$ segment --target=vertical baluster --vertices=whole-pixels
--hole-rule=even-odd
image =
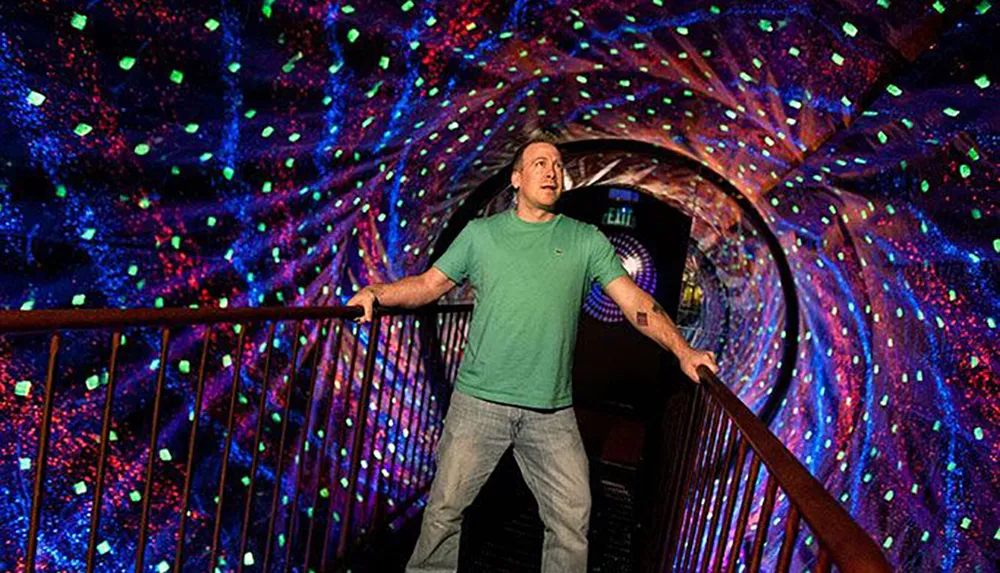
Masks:
[[[270,374],[271,358],[276,329],[278,322],[276,321],[269,326],[266,342],[265,362],[260,395],[258,400],[257,419],[255,430],[255,441],[250,472],[248,490],[244,510],[239,549],[237,556],[237,573],[242,573],[246,554],[249,530],[249,525],[254,497],[256,476],[259,462],[261,445],[263,438],[263,423],[266,418],[266,408]]]
[[[441,414],[440,402],[434,399],[433,393],[428,400],[428,417],[432,406],[438,414],[435,422],[431,427],[426,442],[423,459],[426,463],[423,467],[423,474],[425,485],[431,471],[431,465],[434,461],[433,453],[435,452],[443,427],[443,417]]]
[[[387,486],[387,495],[391,503],[393,499],[392,489],[394,485],[398,496],[400,480],[395,479],[395,472],[397,468],[397,460],[400,456],[399,446],[400,442],[406,391],[409,386],[410,367],[413,362],[412,357],[414,347],[413,343],[417,336],[416,330],[418,322],[415,318],[411,318],[412,325],[410,335],[407,341],[406,358],[403,375],[399,384],[394,381],[394,398],[396,398],[395,391],[398,385],[400,392],[397,402],[397,411],[393,419],[394,424],[393,441],[393,450],[388,470],[390,480]],[[405,442],[403,450],[405,451]]]
[[[699,385],[694,391],[690,403],[687,422],[681,448],[677,451],[681,454],[675,457],[674,466],[674,487],[667,522],[667,533],[665,537],[669,540],[666,548],[661,556],[659,570],[667,570],[667,565],[674,562],[680,531],[679,524],[683,518],[684,512],[684,504],[693,471],[693,463],[700,434],[696,433],[702,426],[706,417],[704,389]]]
[[[112,343],[108,374],[108,379],[104,404],[97,471],[94,487],[94,492],[91,513],[90,529],[88,543],[86,573],[93,573],[95,564],[95,554],[100,527],[100,518],[105,470],[110,433],[113,397],[116,377],[115,376],[118,350],[120,345],[121,331],[115,330],[112,335]]]
[[[220,474],[211,550],[209,564],[209,573],[214,572],[218,553],[222,523],[225,487],[229,458],[232,446],[234,420],[240,379],[244,340],[247,329],[247,325],[237,325],[239,329],[239,334],[237,339],[235,360],[233,364],[233,375],[228,413],[227,418],[226,434]]]
[[[832,564],[830,554],[826,547],[821,545],[820,548],[816,569],[816,573],[830,573]]]
[[[154,461],[156,456],[156,444],[158,440],[160,406],[168,357],[168,348],[170,340],[170,328],[163,328],[161,339],[161,350],[154,401],[154,409],[152,423],[150,444],[145,475],[144,490],[142,500],[142,508],[139,532],[135,571],[138,573],[143,571],[144,556],[147,537],[149,511],[151,499]]]
[[[707,531],[707,544],[701,565],[701,570],[707,570],[714,549],[717,536],[715,535],[720,518],[727,479],[730,474],[729,469],[737,449],[736,442],[744,443],[740,438],[739,430],[732,424],[730,434],[730,439],[727,443],[725,461],[719,468],[719,482],[711,517]],[[734,482],[737,478],[738,472],[733,475]]]
[[[448,380],[453,387],[461,362],[461,352],[465,335],[469,314],[464,314],[459,316],[459,325],[457,334],[453,343],[454,348],[453,350],[452,369],[449,373]]]
[[[712,401],[709,401],[710,423],[702,441],[705,446],[695,469],[697,476],[695,487],[691,492],[690,505],[680,548],[680,566],[683,570],[687,565],[696,542],[695,531],[698,525],[697,516],[703,504],[703,491],[708,481],[709,464],[725,418],[720,407]]]
[[[777,480],[769,473],[767,479],[765,489],[765,495],[758,523],[750,564],[748,569],[751,573],[759,571],[763,553],[763,549],[769,528],[777,490]]]
[[[412,475],[420,477],[411,481],[415,491],[419,491],[423,483],[423,479],[429,466],[427,465],[421,467],[421,462],[427,461],[427,453],[429,441],[427,437],[427,428],[429,421],[431,399],[433,395],[431,384],[424,384],[421,394],[420,416],[418,418],[417,434],[416,435],[418,442],[414,443],[420,448],[420,454],[414,456],[413,463]]]
[[[751,453],[750,466],[750,472],[744,489],[739,513],[733,539],[733,544],[727,569],[727,573],[734,573],[740,556],[740,550],[742,541],[745,534],[749,516],[753,502],[753,496],[756,486],[761,465],[761,461],[757,458],[755,454]]]
[[[354,341],[347,372],[344,382],[345,391],[344,396],[344,404],[343,419],[339,431],[335,445],[340,446],[341,450],[347,454],[347,449],[344,443],[348,441],[351,426],[349,422],[353,424],[351,400],[353,393],[353,389],[355,372],[355,368],[360,341],[360,335],[361,329],[360,325],[356,325],[354,331]],[[333,481],[337,481],[341,475],[341,467],[344,455],[338,450],[334,468],[335,472]]]
[[[453,318],[452,314],[437,315],[441,320],[438,339],[438,346],[434,350],[433,356],[434,364],[438,364],[440,368],[435,368],[434,372],[440,372],[442,376],[446,378],[449,365],[447,352],[449,347],[449,338],[453,333],[454,329],[452,325]]]
[[[367,448],[368,454],[366,458],[368,467],[361,469],[364,473],[365,488],[368,493],[362,503],[362,508],[366,517],[370,515],[379,496],[377,486],[372,488],[372,482],[378,483],[379,475],[379,461],[376,457],[376,451],[384,458],[384,454],[379,449],[379,433],[382,404],[385,394],[385,387],[386,375],[390,360],[392,338],[394,331],[398,337],[400,329],[395,327],[395,322],[392,316],[387,316],[388,328],[386,332],[384,350],[382,354],[382,365],[377,376],[378,382],[378,391],[372,404],[375,406],[371,414],[374,418],[372,422],[372,436]]]
[[[440,344],[436,356],[441,366],[439,371],[447,383],[447,373],[449,372],[451,363],[449,359],[450,341],[455,332],[454,315],[449,313],[441,315],[442,321],[440,338],[439,339]]]
[[[185,478],[181,502],[181,509],[179,517],[178,540],[176,549],[173,569],[174,573],[180,573],[182,567],[185,541],[185,527],[193,474],[193,464],[197,434],[204,393],[205,372],[208,352],[211,336],[211,325],[205,327],[196,388],[196,394],[191,432],[189,439]]]
[[[466,326],[462,332],[462,338],[459,350],[459,357],[460,363],[464,356],[464,352],[466,348],[466,344],[468,340],[468,335],[471,327],[472,313],[471,311],[465,311]]]
[[[272,500],[268,520],[267,532],[264,539],[265,547],[265,552],[261,570],[267,572],[270,559],[274,527],[277,513],[284,467],[284,456],[288,422],[290,415],[298,364],[298,356],[300,348],[300,336],[302,328],[302,321],[296,321],[293,335],[293,346],[290,365],[290,372],[288,376],[285,406],[282,416],[279,446],[276,452],[277,457],[276,461],[277,465],[272,494]]]
[[[452,313],[453,326],[447,342],[447,351],[449,359],[448,363],[448,367],[445,373],[445,383],[449,385],[453,385],[454,375],[458,367],[457,352],[458,342],[461,335],[463,317],[455,313]]]
[[[414,454],[411,484],[414,494],[419,492],[425,481],[430,469],[430,463],[420,464],[428,461],[429,452],[433,446],[435,429],[428,430],[433,392],[433,384],[425,382],[421,394],[421,406],[416,435],[416,447],[419,447],[419,456],[415,450]],[[453,388],[455,375],[457,374],[458,362],[456,350],[461,336],[463,316],[456,313],[452,313],[448,315],[451,319],[451,327],[446,344],[446,348],[450,358],[449,366],[444,373],[445,378],[441,382],[440,388]]]
[[[43,486],[48,450],[48,444],[50,436],[54,394],[54,379],[61,336],[59,332],[54,332],[51,337],[49,350],[42,418],[42,423],[35,465],[36,470],[34,482],[29,529],[25,571],[31,573],[35,572],[35,562],[37,550],[38,531],[40,526],[41,508],[43,496]]]
[[[402,500],[408,501],[416,479],[412,472],[413,460],[417,452],[415,443],[417,439],[415,431],[418,423],[419,413],[417,409],[418,391],[428,384],[428,371],[432,366],[425,360],[417,363],[417,371],[415,376],[414,385],[411,389],[411,400],[407,422],[407,441],[404,446],[403,467],[402,475],[406,477],[402,485],[406,492],[405,495],[399,495]]]
[[[351,414],[351,399],[355,366],[359,345],[361,326],[355,323],[353,334],[354,338],[346,375],[343,379],[345,391],[343,418],[334,447],[346,452],[344,443],[347,439],[349,426],[347,424]],[[338,487],[343,457],[337,450],[331,460],[331,504],[328,525],[333,521],[333,515],[336,510],[336,501],[339,491]],[[327,567],[326,563],[329,556],[329,543],[332,531],[332,527],[328,527],[324,535],[324,542],[322,550],[321,570],[326,571]],[[348,328],[345,322],[344,329]]]
[[[726,551],[730,524],[732,520],[738,488],[740,482],[748,448],[746,440],[741,440],[733,475],[728,492],[721,531],[719,538],[721,544],[712,566],[712,571],[720,571],[724,555]]]
[[[708,399],[707,394],[703,389],[698,389],[696,397],[700,411],[696,428],[692,435],[691,454],[685,461],[685,481],[678,504],[674,537],[676,541],[672,546],[673,554],[671,558],[672,569],[676,568],[683,557],[688,545],[688,538],[691,534],[689,530],[693,521],[691,514],[696,505],[696,494],[703,476],[701,469],[702,461],[707,453],[707,446],[718,413]]]
[[[715,489],[715,476],[717,472],[721,455],[721,449],[728,438],[732,428],[727,415],[722,414],[722,425],[718,430],[718,436],[709,448],[709,459],[707,463],[707,473],[703,488],[698,495],[701,501],[695,513],[695,536],[693,541],[689,564],[691,568],[695,567],[704,544],[703,537],[707,519],[707,515]]]
[[[293,493],[291,510],[288,520],[284,562],[284,571],[288,573],[291,569],[291,550],[297,528],[299,499],[306,468],[306,445],[308,441],[313,409],[312,400],[315,390],[318,369],[323,350],[325,338],[323,334],[324,327],[321,321],[318,326],[312,363],[304,406],[305,415],[302,430],[302,436],[299,442],[296,469],[296,479]]]
[[[396,345],[396,350],[392,370],[392,382],[387,398],[384,392],[386,381],[386,374],[388,359],[388,352],[392,351],[387,349],[387,355],[384,359],[383,375],[380,382],[380,388],[376,414],[378,420],[381,416],[383,409],[382,405],[383,399],[388,400],[388,406],[384,416],[386,420],[384,425],[383,437],[380,442],[376,431],[373,447],[381,453],[381,459],[372,464],[371,471],[377,483],[374,491],[370,498],[370,502],[373,506],[373,514],[377,519],[383,495],[382,488],[386,478],[386,471],[388,451],[388,438],[390,427],[389,423],[392,416],[392,400],[395,389],[395,383],[398,378],[398,369],[406,331],[406,323],[405,318],[397,329],[398,339]],[[379,524],[373,523],[373,529],[377,528]]]
[[[367,419],[366,411],[370,396],[373,370],[377,351],[377,343],[380,329],[381,317],[376,315],[371,322],[369,334],[369,349],[363,373],[361,391],[359,396],[358,419],[353,438],[351,454],[351,460],[347,499],[344,518],[336,553],[339,558],[344,556],[351,528],[357,488],[357,481],[359,472]]]
[[[319,491],[322,484],[323,467],[328,467],[327,453],[329,446],[329,441],[333,428],[335,401],[335,391],[334,384],[339,354],[342,342],[343,328],[338,325],[337,330],[333,353],[334,375],[329,382],[328,386],[329,402],[327,421],[317,458],[316,473],[317,478],[316,493],[314,497],[313,514],[309,521],[309,527],[307,533],[305,555],[302,571],[308,572],[315,525],[320,512],[317,511],[320,501]],[[334,492],[333,483],[329,491]],[[333,496],[331,492],[330,501],[332,505]]]
[[[800,516],[798,509],[790,503],[789,510],[786,520],[786,525],[778,559],[777,571],[787,573],[789,569],[792,555],[796,539],[798,535]]]

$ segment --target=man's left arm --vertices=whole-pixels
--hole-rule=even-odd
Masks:
[[[639,331],[676,355],[684,373],[696,383],[700,382],[697,372],[698,365],[705,365],[714,373],[718,372],[714,354],[709,351],[703,351],[692,348],[683,337],[675,324],[653,297],[638,287],[630,277],[626,275],[617,278],[608,283],[604,290],[615,302],[632,325]]]

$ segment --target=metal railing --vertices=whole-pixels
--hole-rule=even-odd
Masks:
[[[368,326],[349,322],[361,313],[349,307],[34,311],[0,311],[0,357],[7,366],[6,379],[33,378],[31,360],[11,358],[37,354],[37,378],[45,377],[41,397],[19,382],[17,393],[28,401],[19,419],[6,419],[36,444],[33,457],[21,457],[22,470],[33,469],[29,524],[15,570],[34,571],[38,568],[103,570],[127,557],[139,572],[158,560],[157,571],[233,569],[274,571],[343,569],[354,553],[371,546],[388,525],[416,508],[433,475],[432,454],[441,430],[441,406],[461,360],[472,305],[451,305],[404,311],[380,309]],[[721,381],[704,368],[682,432],[682,454],[673,457],[675,479],[666,494],[671,501],[660,570],[689,571],[760,571],[770,531],[782,537],[773,569],[788,572],[804,521],[818,543],[814,571],[879,572],[891,570],[879,548],[780,442]],[[104,385],[99,428],[85,428],[74,447],[65,445],[67,420],[85,418],[96,400],[81,399],[72,382],[98,370],[86,379],[87,395]],[[89,492],[90,503],[64,504],[63,488],[74,479],[76,493]],[[782,532],[771,531],[780,491],[789,504]],[[73,522],[87,528],[85,537],[64,531]],[[69,462],[93,473],[65,475]],[[114,526],[101,525],[110,501]],[[174,461],[170,446],[180,446],[187,454]],[[53,429],[63,438],[53,451]],[[47,480],[50,467],[62,472]],[[152,385],[143,381],[153,371]]]
[[[796,549],[804,561],[812,559],[815,573],[828,573],[832,566],[845,573],[881,573],[892,571],[882,552],[867,534],[762,422],[707,368],[699,367],[700,384],[694,393],[682,447],[683,455],[676,460],[679,478],[674,481],[673,504],[668,522],[667,543],[659,571],[759,571],[766,559],[765,546],[770,533],[777,535],[780,546],[768,570],[788,572]],[[788,504],[782,531],[774,531],[774,515],[780,490]],[[807,525],[818,544],[817,550],[798,543],[802,522]],[[748,524],[755,505],[756,529],[749,545]],[[762,473],[766,476],[761,499],[758,483]]]
[[[16,559],[26,572],[38,569],[105,570],[128,553],[138,572],[159,560],[158,571],[214,570],[219,565],[238,570],[325,570],[345,564],[353,549],[417,503],[430,483],[433,450],[440,433],[441,413],[435,392],[449,388],[461,359],[472,305],[450,305],[407,311],[378,308],[370,325],[352,323],[361,311],[353,307],[0,311],[0,356],[10,366],[15,356],[44,353],[36,332],[48,337],[40,412],[31,393],[31,360],[21,360],[5,376],[23,378],[17,392],[27,400],[21,419],[5,421],[38,436],[31,466],[33,470],[29,525]],[[94,427],[74,445],[65,444],[67,419],[84,417],[93,400],[81,398],[71,381],[100,369],[99,362],[107,369],[87,378],[88,393],[105,385],[99,433]],[[73,488],[79,493],[92,489],[91,504],[63,505],[63,484],[81,477],[61,470],[92,464]],[[80,536],[65,525],[87,525],[86,548],[74,546]],[[187,455],[175,461],[169,445],[182,446]],[[103,510],[114,511],[114,525],[102,525]],[[142,377],[154,370],[155,386],[143,385]],[[53,429],[60,431],[59,451],[53,450]],[[143,368],[151,353],[159,357]],[[54,467],[61,472],[47,480]]]

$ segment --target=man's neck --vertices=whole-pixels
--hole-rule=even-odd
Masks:
[[[519,201],[515,212],[517,217],[526,222],[533,223],[540,223],[549,221],[555,217],[555,213],[541,208],[527,205],[525,201]]]

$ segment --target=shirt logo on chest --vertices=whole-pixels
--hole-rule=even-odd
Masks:
[[[563,254],[563,250],[560,248],[555,248],[554,250],[554,254],[559,257],[561,257]]]

